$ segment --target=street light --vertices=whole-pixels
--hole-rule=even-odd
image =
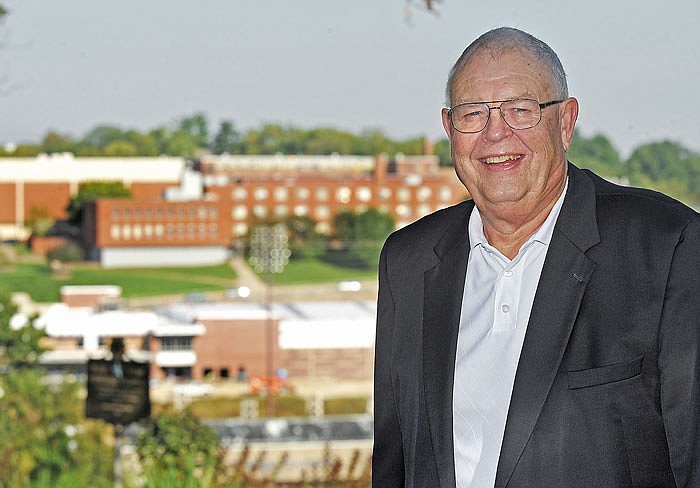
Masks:
[[[253,227],[250,238],[250,253],[249,262],[257,273],[265,274],[266,290],[266,307],[267,311],[265,333],[265,344],[266,366],[268,381],[272,381],[275,375],[274,368],[274,341],[272,307],[273,303],[272,290],[272,276],[276,273],[282,273],[291,255],[288,245],[287,227],[283,224],[275,224],[273,225],[262,225]],[[267,416],[274,416],[274,400],[268,385],[266,405],[267,405]]]

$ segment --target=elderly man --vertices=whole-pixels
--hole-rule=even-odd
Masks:
[[[617,186],[567,162],[566,156],[578,114],[578,102],[568,95],[565,73],[556,54],[543,42],[517,29],[499,28],[482,35],[466,49],[451,71],[447,87],[448,108],[441,113],[457,175],[474,199],[437,212],[390,235],[380,258],[375,377],[375,439],[373,469],[373,487],[563,488],[568,487],[700,487],[700,219],[697,213],[669,197],[651,191]]]

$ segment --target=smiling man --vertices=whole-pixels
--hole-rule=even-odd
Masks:
[[[456,173],[474,199],[437,212],[391,235],[382,251],[376,340],[373,487],[597,487],[700,487],[700,220],[696,212],[657,192],[616,186],[566,161],[578,113],[578,102],[569,96],[564,71],[558,57],[545,43],[518,29],[499,28],[482,35],[465,50],[450,72],[442,121],[450,141]]]

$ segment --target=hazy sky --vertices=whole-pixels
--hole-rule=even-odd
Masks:
[[[579,99],[581,110],[578,126],[586,136],[602,131],[625,156],[639,143],[670,139],[700,151],[700,1],[692,0],[499,1],[443,0],[438,17],[414,9],[411,22],[406,21],[405,0],[1,0],[11,12],[0,26],[0,76],[5,79],[0,96],[0,142],[38,142],[50,128],[77,138],[100,123],[147,130],[202,110],[208,116],[212,132],[222,119],[232,119],[240,130],[260,127],[265,121],[309,127],[328,126],[354,131],[377,127],[392,137],[443,136],[439,114],[447,71],[465,46],[482,32],[504,24],[524,29],[549,43],[559,54],[569,78],[570,93]]]

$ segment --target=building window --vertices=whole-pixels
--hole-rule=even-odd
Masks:
[[[237,236],[245,236],[248,232],[248,225],[244,223],[238,223],[233,226],[233,234]]]
[[[336,200],[341,203],[347,203],[350,201],[352,194],[351,189],[347,187],[341,187],[336,190]]]
[[[144,227],[144,234],[146,238],[148,238],[152,237],[153,233],[153,225],[151,224],[145,224]]]
[[[317,200],[322,201],[328,201],[329,199],[329,192],[328,188],[324,187],[318,187],[316,191],[316,196]]]
[[[325,220],[329,218],[330,216],[330,210],[328,206],[326,205],[320,205],[315,208],[315,212],[314,212],[317,219],[321,220]]]
[[[127,224],[126,224],[122,226],[122,235],[125,240],[129,240],[131,237],[131,226]]]
[[[426,204],[422,204],[418,206],[417,211],[417,212],[419,216],[423,216],[427,215],[432,212],[432,208],[430,205]]]
[[[274,199],[277,201],[285,201],[288,199],[289,193],[288,189],[285,187],[278,187],[274,189]]]
[[[289,214],[288,207],[285,205],[276,205],[274,208],[274,215],[277,217],[285,217]]]
[[[411,193],[409,189],[407,188],[399,188],[397,191],[397,197],[399,201],[405,202],[410,200],[411,198]]]
[[[310,194],[309,188],[301,187],[297,189],[296,193],[297,199],[301,200],[305,200],[309,198]]]
[[[364,202],[368,202],[371,200],[372,196],[372,192],[370,188],[365,186],[363,186],[356,189],[356,196],[359,201]]]
[[[237,205],[232,208],[232,217],[237,220],[242,220],[246,218],[248,214],[248,208],[244,205]]]
[[[379,197],[384,200],[390,199],[392,195],[392,191],[391,188],[385,187],[381,187],[379,190]]]
[[[213,207],[213,206],[209,208],[209,217],[212,219],[216,219],[218,215],[218,211],[217,207]]]
[[[123,213],[124,216],[126,217],[130,217],[131,215],[131,209],[129,208],[124,208]]]
[[[324,235],[328,235],[330,232],[330,224],[327,222],[320,222],[316,224],[315,229],[317,233]]]
[[[116,224],[110,226],[110,234],[111,238],[115,240],[119,240],[120,238],[120,226]]]
[[[172,337],[160,337],[160,351],[188,351],[192,350],[192,337],[188,336],[176,336]]]
[[[404,218],[406,218],[410,216],[411,212],[409,205],[405,204],[400,204],[396,206],[396,212],[397,216]]]
[[[257,187],[254,192],[254,196],[255,200],[263,200],[267,198],[268,196],[268,191],[266,188],[262,187]]]
[[[423,186],[425,187],[423,187],[418,188],[416,196],[418,201],[426,201],[432,196],[432,192],[431,188]]]
[[[452,199],[452,189],[448,186],[442,186],[439,192],[439,197],[442,202],[449,201]]]
[[[201,223],[200,223],[198,227],[198,230],[200,237],[201,238],[205,236],[207,232],[207,224]]]
[[[119,218],[120,216],[120,209],[118,208],[113,208],[111,211],[112,218]]]
[[[294,208],[294,214],[299,217],[300,217],[308,215],[309,211],[309,207],[306,205],[296,205]]]
[[[218,234],[218,228],[217,224],[210,224],[209,227],[209,231],[210,235],[215,236]]]
[[[205,219],[207,216],[207,211],[206,207],[202,206],[201,205],[198,209],[198,218],[201,219]]]
[[[268,208],[264,205],[255,205],[253,208],[253,212],[254,216],[260,219],[265,219],[268,215]]]
[[[135,224],[133,227],[133,233],[134,239],[139,240],[142,238],[142,234],[143,234],[142,230],[142,226],[139,224]]]
[[[138,218],[140,218],[142,215],[142,209],[139,207],[138,207],[134,209],[134,216]]]
[[[232,199],[235,200],[242,200],[246,199],[247,195],[247,191],[245,188],[241,187],[237,187],[232,190],[231,195]]]
[[[228,379],[229,377],[229,369],[227,368],[221,368],[220,371],[220,378],[223,379]]]
[[[164,234],[164,228],[163,224],[156,224],[155,227],[155,233],[157,237],[162,237]]]

